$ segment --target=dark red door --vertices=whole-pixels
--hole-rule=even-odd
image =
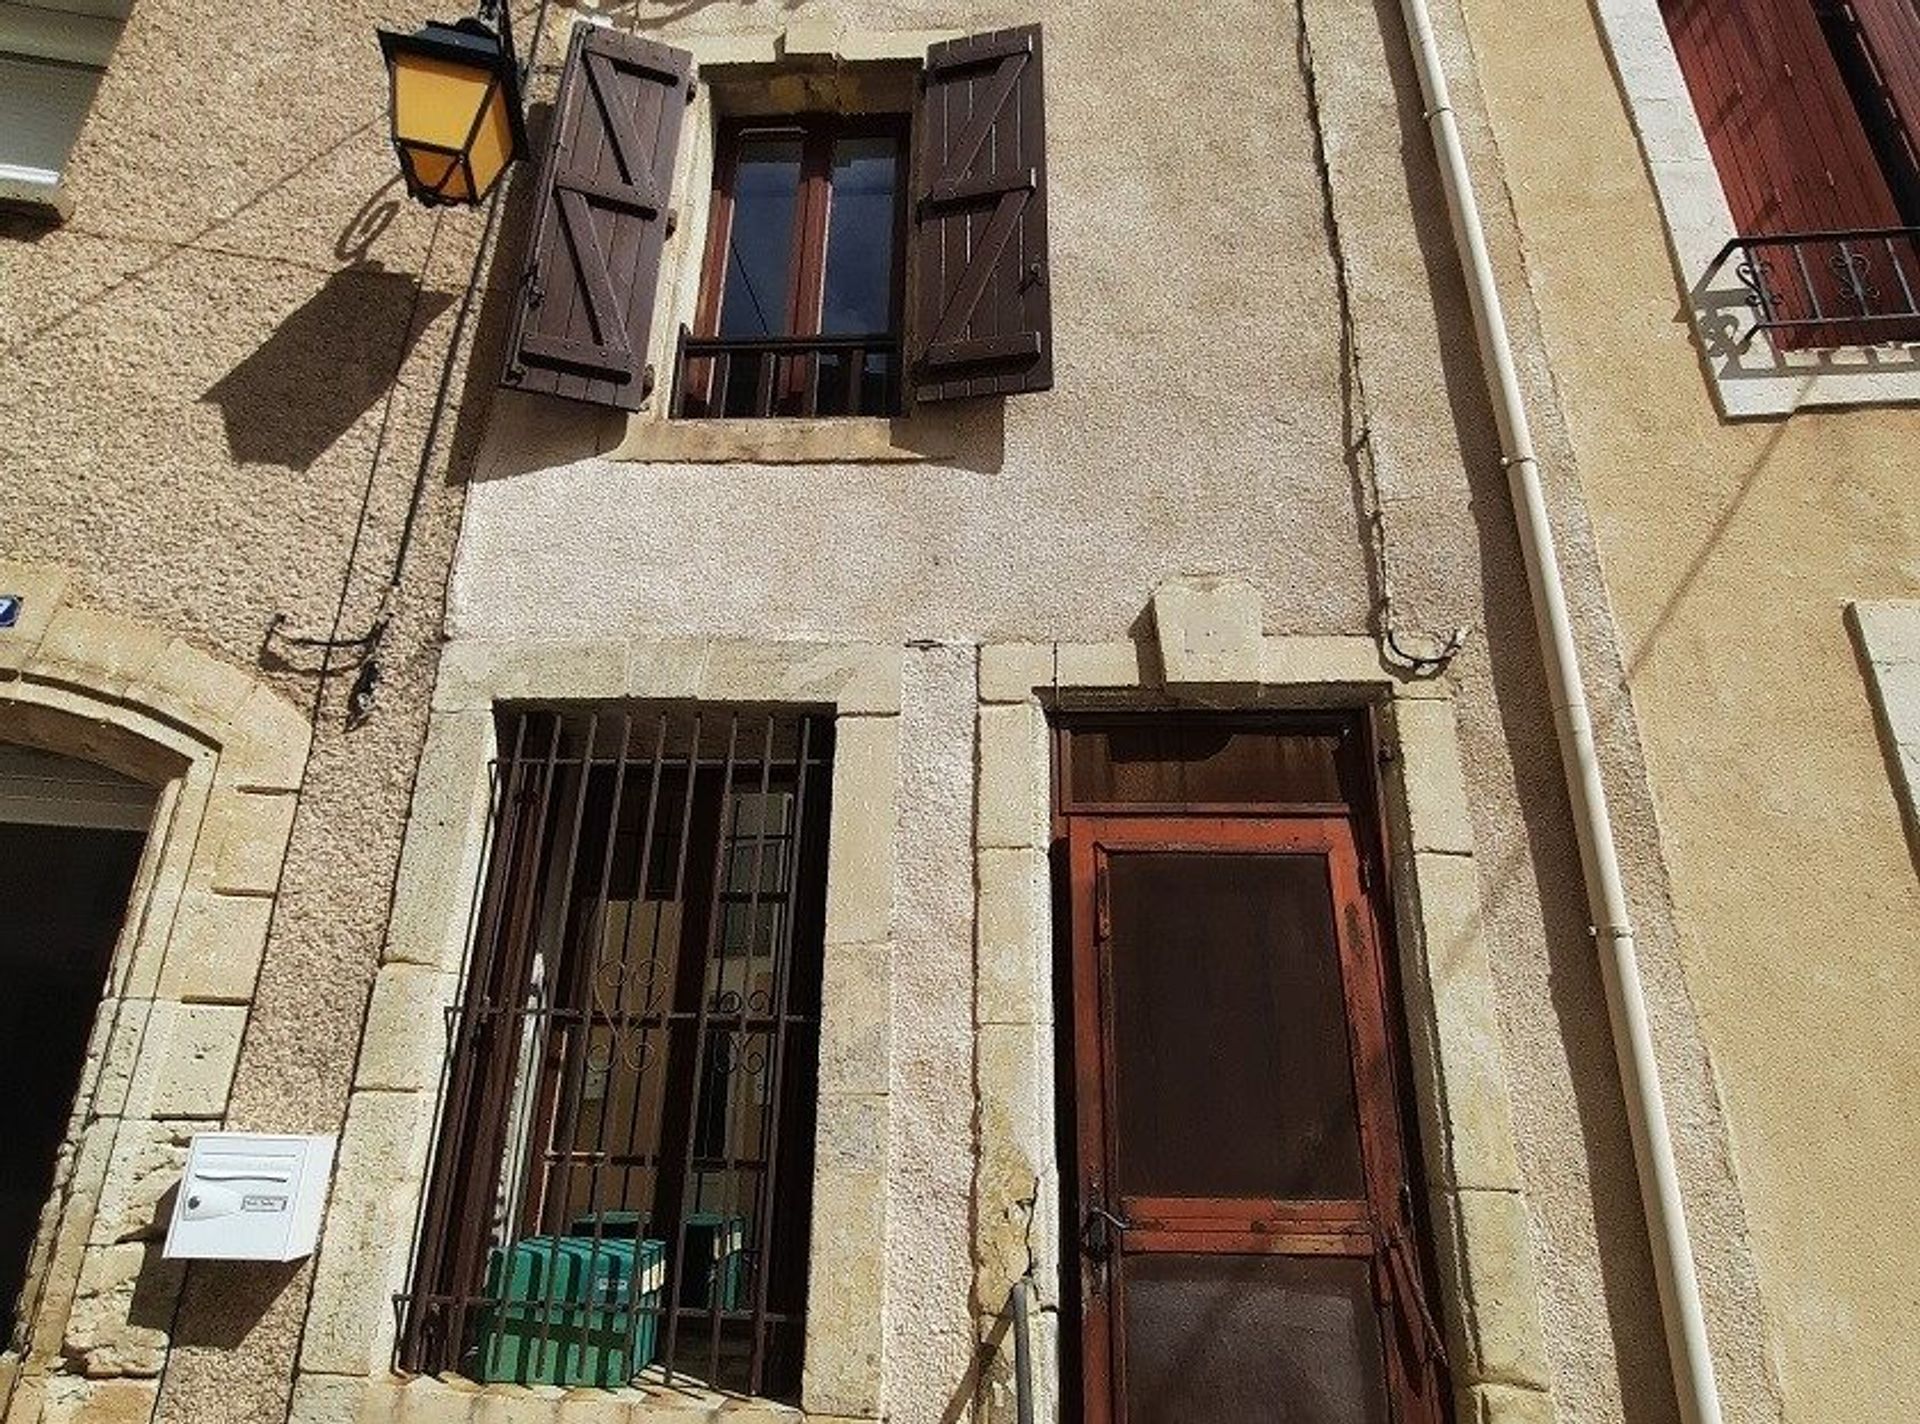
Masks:
[[[1205,818],[1178,814],[1069,817],[1083,1386],[1088,1424],[1435,1424],[1443,1417],[1436,1340],[1422,1301],[1380,956],[1351,823],[1343,816]]]

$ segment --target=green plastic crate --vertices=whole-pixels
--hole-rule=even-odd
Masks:
[[[744,1289],[746,1224],[743,1218],[716,1213],[689,1213],[685,1220],[686,1264],[679,1290],[679,1303],[683,1308],[739,1310]]]
[[[687,1263],[678,1287],[678,1305],[684,1309],[733,1311],[741,1308],[745,1289],[745,1256],[747,1225],[745,1218],[714,1212],[691,1212],[685,1218]],[[641,1212],[610,1210],[580,1216],[570,1224],[571,1233],[585,1238],[597,1233],[604,1239],[637,1237],[643,1233],[647,1222]]]
[[[664,1244],[656,1241],[570,1236],[533,1236],[491,1253],[486,1294],[497,1302],[478,1321],[476,1381],[599,1387],[622,1386],[654,1360],[664,1277]]]

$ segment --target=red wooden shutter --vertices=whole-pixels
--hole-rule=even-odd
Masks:
[[[920,401],[1047,390],[1052,386],[1052,342],[1046,226],[1046,174],[1040,27],[1029,26],[937,44],[928,51],[920,114],[924,139],[922,177],[914,214],[917,327],[910,366]]]
[[[1899,218],[1888,186],[1809,0],[1662,0],[1662,12],[1741,235],[1751,236],[1898,225]]]
[[[512,318],[504,385],[627,410],[638,409],[647,394],[646,358],[677,145],[691,84],[691,55],[605,26],[579,24],[573,32],[539,179],[530,246]]]

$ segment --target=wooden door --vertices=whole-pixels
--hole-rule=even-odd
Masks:
[[[1423,1301],[1380,950],[1347,816],[1209,818],[1178,813],[1067,818],[1070,873],[1083,1393],[1088,1424],[1215,1424],[1226,1420],[1308,1424],[1435,1424],[1443,1417],[1438,1339]]]

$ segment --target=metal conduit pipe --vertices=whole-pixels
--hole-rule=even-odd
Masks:
[[[1722,1416],[1621,872],[1527,413],[1485,238],[1426,0],[1401,0],[1494,410],[1555,718],[1629,1123],[1680,1413],[1686,1424],[1722,1424]]]
[[[1012,1287],[1013,1327],[1015,1354],[1016,1424],[1035,1424],[1035,1404],[1031,1357],[1030,1328],[1030,1302],[1032,1288],[1030,1278],[1023,1275]]]

